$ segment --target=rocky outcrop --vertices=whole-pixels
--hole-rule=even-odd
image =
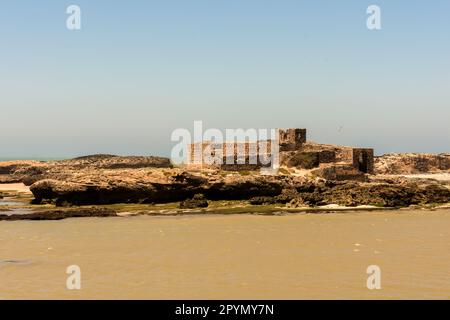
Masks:
[[[316,205],[337,204],[345,206],[372,205],[383,207],[404,207],[412,205],[420,205],[434,203],[445,203],[450,202],[450,190],[445,186],[439,184],[419,185],[415,183],[399,184],[384,184],[345,182],[329,186],[318,186],[313,192],[301,193],[300,197],[304,203],[311,205]]]
[[[217,170],[187,171],[180,168],[171,168],[168,159],[151,157],[119,157],[107,155],[96,155],[69,160],[44,163],[30,163],[12,168],[10,163],[2,172],[9,172],[9,176],[18,177],[24,182],[31,185],[30,189],[34,196],[34,204],[51,203],[61,207],[123,203],[158,203],[181,202],[180,207],[187,208],[204,206],[208,204],[207,200],[248,200],[252,204],[300,205],[317,206],[329,204],[336,204],[348,206],[369,205],[384,207],[400,207],[419,204],[442,203],[450,202],[450,193],[449,186],[431,179],[408,179],[399,177],[366,175],[348,166],[322,166],[306,175],[291,173],[276,175],[262,175],[257,171],[242,173]],[[447,168],[445,157],[438,161],[432,157],[425,157],[427,165],[423,166],[424,160],[414,161],[408,156],[401,156],[411,160],[405,162],[407,168],[436,168],[440,170]],[[397,164],[398,158],[385,157],[384,166],[378,166],[387,172],[397,172],[405,169]],[[200,199],[197,194],[203,195],[205,199]]]
[[[41,166],[45,166],[43,162],[35,161],[25,161],[20,160],[16,161],[8,161],[0,162],[0,183],[18,183],[22,182],[23,175],[15,175],[15,172],[21,170],[26,170],[30,168],[37,168]],[[30,170],[30,175],[32,172]]]
[[[299,193],[295,187],[295,185],[292,185],[288,188],[283,189],[279,195],[271,197],[269,196],[260,196],[254,197],[249,200],[249,203],[253,205],[257,205],[280,204],[285,204],[291,201],[300,197]],[[313,189],[310,190],[314,190],[314,187]]]
[[[150,156],[125,156],[103,155],[91,155],[68,160],[41,162],[39,161],[16,161],[0,162],[0,183],[9,183],[22,182],[28,186],[40,180],[49,179],[64,180],[80,171],[94,170],[97,171],[105,170],[126,169],[157,168],[171,168],[172,166],[169,158]]]
[[[68,218],[89,217],[111,217],[118,216],[114,210],[103,208],[74,208],[76,209],[55,210],[51,210],[34,212],[23,214],[0,215],[0,220],[8,221],[25,220],[59,220]]]
[[[450,154],[423,154],[409,153],[403,154],[392,153],[381,156],[375,158],[375,174],[410,174],[429,173],[450,172]]]
[[[179,208],[184,209],[204,208],[208,207],[208,203],[204,196],[201,194],[197,194],[191,199],[187,199],[181,202],[180,203]]]
[[[320,179],[312,179],[296,176],[266,176],[254,174],[244,176],[237,174],[224,176],[219,173],[186,172],[179,169],[161,170],[157,169],[147,170],[104,171],[97,173],[89,171],[69,177],[64,181],[49,179],[36,182],[30,188],[35,197],[35,203],[54,203],[61,206],[124,203],[162,203],[184,201],[183,206],[190,207],[193,198],[197,194],[202,194],[208,200],[249,200],[251,204],[286,204],[297,198],[298,202],[313,206],[336,204],[348,206],[367,205],[374,205],[382,207],[402,207],[411,205],[450,202],[450,188],[434,180],[407,180],[397,179],[390,181],[380,179],[368,182],[344,181],[335,181]]]
[[[74,176],[66,176],[64,180],[47,179],[36,182],[30,188],[35,198],[34,203],[53,203],[57,204],[68,203],[75,205],[106,204],[119,203],[160,203],[180,201],[191,198],[196,194],[204,194],[208,199],[215,200],[221,199],[225,200],[248,199],[255,196],[275,196],[281,193],[285,182],[282,177],[274,176],[270,177],[257,175],[224,177],[219,174],[205,176],[199,173],[194,174],[176,169],[164,171],[156,169],[140,169],[138,170],[106,170],[101,172],[89,170],[77,172]]]
[[[366,174],[360,171],[349,165],[342,164],[340,165],[322,166],[321,168],[315,169],[311,171],[312,174],[327,180],[340,181],[348,181],[350,180],[363,182],[367,180]]]
[[[43,164],[42,162],[36,161],[20,160],[16,160],[18,161],[8,161],[0,162],[0,175],[7,175],[11,174],[17,170],[21,168],[35,166],[39,166]]]
[[[172,166],[169,158],[152,156],[126,156],[104,155],[95,155],[85,156],[59,162],[63,166],[67,167],[69,166],[76,169],[79,168],[88,168],[86,167],[101,169],[109,169],[154,168],[171,168]]]
[[[420,205],[450,202],[450,189],[445,186],[438,183],[427,182],[426,184],[418,184],[413,182],[392,184],[386,183],[361,183],[349,181],[343,182],[321,181],[317,181],[313,183],[304,183],[296,186],[296,192],[292,192],[273,197],[255,197],[249,200],[252,205],[283,204],[289,204],[294,207],[299,206],[319,206],[331,204],[336,204],[351,207],[361,205],[369,205],[383,207],[406,207],[412,205]]]

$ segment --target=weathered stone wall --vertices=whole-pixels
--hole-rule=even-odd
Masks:
[[[335,163],[333,162],[349,163],[349,164],[353,163],[353,148],[349,147],[332,145],[324,144],[320,144],[312,142],[308,142],[303,144],[301,150],[304,151],[309,151],[309,152],[313,151],[320,152],[321,158],[320,162],[323,163]]]
[[[302,129],[297,128],[293,129],[279,130],[279,137],[280,151],[290,151],[297,150],[301,148],[302,144],[306,142],[306,129]]]
[[[373,149],[349,147],[315,143],[306,141],[306,129],[298,129],[293,129],[279,130],[279,152],[280,164],[290,167],[296,167],[306,169],[310,169],[318,167],[322,164],[348,165],[361,172],[373,174],[374,170],[374,154]],[[190,145],[190,158],[188,164],[211,166],[213,163],[207,161],[204,156],[205,150],[210,155],[209,160],[217,159],[216,164],[216,168],[233,168],[233,170],[248,170],[252,168],[256,169],[262,165],[260,160],[261,156],[268,160],[271,156],[272,140],[249,142],[235,142],[219,143],[205,142]],[[198,159],[195,158],[194,152],[199,152]],[[340,176],[346,176],[343,172]]]
[[[319,163],[332,163],[336,162],[336,152],[333,150],[325,150],[318,152],[319,156]]]
[[[349,163],[353,163],[353,148],[349,147],[340,147],[336,149],[336,161],[338,162]]]
[[[266,159],[270,159],[272,150],[272,140],[265,140],[267,141],[249,142],[235,142],[215,143],[209,142],[197,143],[189,145],[188,155],[189,154],[187,163],[189,167],[194,168],[203,167],[205,168],[222,167],[227,164],[227,168],[234,167],[241,165],[247,164],[251,166],[259,167],[265,164]],[[209,161],[204,155],[209,155]],[[243,168],[239,170],[248,170],[248,168]],[[264,163],[260,163],[262,159]]]

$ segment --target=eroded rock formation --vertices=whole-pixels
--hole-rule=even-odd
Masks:
[[[440,154],[425,154],[409,153],[403,154],[391,153],[375,158],[375,174],[408,174],[431,173],[448,172],[450,169],[450,154],[446,153]]]
[[[208,207],[208,203],[203,194],[197,194],[191,199],[187,199],[183,201],[180,202],[179,207],[179,208],[184,209],[204,208]]]
[[[168,159],[151,157],[119,157],[102,155],[46,163],[36,162],[0,164],[0,172],[31,185],[30,189],[34,196],[33,203],[40,204],[50,203],[60,206],[83,205],[102,205],[120,203],[163,203],[185,201],[183,206],[189,207],[207,204],[207,200],[248,200],[252,204],[302,205],[315,206],[334,204],[349,206],[372,205],[383,207],[402,207],[411,205],[450,202],[450,190],[448,184],[431,179],[415,179],[378,175],[366,175],[350,167],[344,167],[341,172],[328,171],[316,176],[314,169],[300,175],[286,169],[286,174],[270,175],[261,175],[259,171],[247,172],[232,172],[217,170],[208,170],[188,171],[182,168],[172,168]],[[446,156],[425,156],[416,161],[416,156],[405,155],[397,156],[389,155],[377,159],[377,169],[383,173],[402,172],[411,167],[422,170],[448,170]],[[347,175],[352,176],[351,180],[339,181]],[[197,194],[204,194],[204,199],[193,198]],[[402,159],[410,159],[401,166]],[[322,170],[330,170],[327,166]]]

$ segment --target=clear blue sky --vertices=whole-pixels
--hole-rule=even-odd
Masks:
[[[441,152],[450,150],[450,1],[364,0],[295,1],[277,0],[209,0],[111,1],[3,0],[0,5],[0,157],[61,157],[97,153],[169,155],[173,144],[170,140],[171,131],[180,127],[192,129],[194,120],[203,120],[206,127],[225,128],[265,128],[308,127],[310,139],[321,142],[374,147],[377,154],[388,152]],[[82,11],[82,31],[66,30],[66,6],[78,4]],[[373,3],[382,9],[382,31],[369,31],[366,27],[366,8]]]

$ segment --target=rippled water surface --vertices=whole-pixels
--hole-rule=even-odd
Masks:
[[[319,298],[450,298],[450,210],[440,211],[411,211],[275,216],[252,216],[248,215],[218,216],[95,218],[70,219],[59,221],[32,221],[0,222],[0,298],[60,298],[64,299],[121,298],[153,299],[244,298],[284,298],[288,299]],[[66,267],[74,264],[81,267],[82,290],[77,291],[66,290]],[[382,269],[382,290],[368,290],[366,286],[366,268],[374,263]]]
[[[0,199],[0,206],[18,206],[23,205],[23,203],[16,201],[14,201],[14,198],[2,198],[4,199]]]

